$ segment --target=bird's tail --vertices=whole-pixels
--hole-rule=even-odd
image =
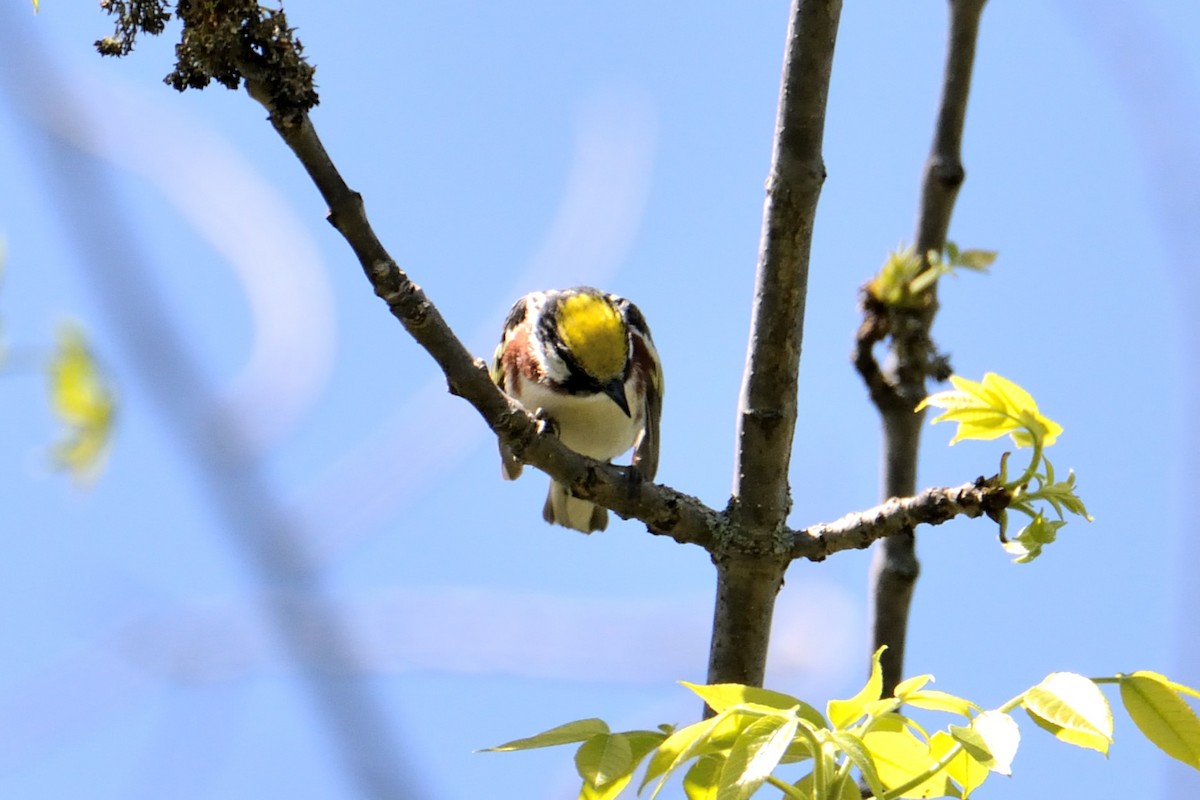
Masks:
[[[552,479],[543,512],[544,520],[549,523],[561,525],[587,534],[596,531],[602,531],[607,527],[608,517],[606,509],[589,501],[572,496],[565,486]]]

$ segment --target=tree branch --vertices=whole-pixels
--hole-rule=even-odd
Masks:
[[[790,559],[784,524],[791,505],[788,474],[797,408],[798,375],[813,224],[819,195],[825,176],[822,148],[826,103],[841,0],[792,0],[770,176],[768,181],[758,262],[748,356],[739,409],[734,487],[727,538],[717,541],[713,553],[719,576],[708,675],[709,683],[732,682],[762,685],[774,602]]]
[[[270,111],[272,124],[303,165],[329,207],[329,221],[342,234],[358,258],[375,291],[414,339],[432,356],[445,375],[451,392],[469,401],[519,458],[569,486],[576,495],[605,505],[624,518],[635,518],[644,522],[651,533],[668,536],[678,541],[711,549],[715,532],[723,526],[720,514],[693,497],[664,486],[639,480],[628,468],[603,463],[570,451],[555,436],[544,433],[539,422],[494,385],[483,362],[470,354],[423,291],[399,267],[378,240],[367,217],[361,196],[347,185],[324,148],[307,114],[275,115],[269,98],[255,78],[247,77],[249,93]]]
[[[797,410],[798,375],[812,234],[818,198],[826,174],[821,149],[829,81],[841,0],[794,0],[786,53],[757,268],[751,332],[739,410],[734,495],[738,520],[752,536],[770,535],[780,529],[791,507],[787,477]]]
[[[298,158],[330,208],[330,221],[353,249],[377,293],[415,339],[432,355],[447,377],[451,391],[469,401],[521,459],[571,486],[579,496],[606,504],[618,515],[643,521],[651,533],[715,551],[724,543],[724,552],[736,557],[819,560],[841,550],[866,547],[871,541],[900,534],[919,523],[939,524],[957,515],[975,516],[1007,505],[1007,498],[997,506],[999,494],[981,481],[953,489],[928,489],[916,498],[889,501],[882,506],[848,515],[835,522],[795,531],[780,527],[777,540],[765,546],[745,537],[728,536],[726,517],[693,497],[661,485],[637,480],[629,469],[589,459],[563,446],[555,436],[542,432],[539,422],[495,387],[481,362],[471,356],[420,288],[394,262],[378,240],[366,216],[361,196],[348,187],[328,154],[307,114],[285,121],[271,117],[273,125]],[[246,83],[251,94],[271,111],[270,101],[252,79]]]
[[[932,287],[921,306],[909,309],[891,308],[873,301],[864,290],[864,321],[856,338],[855,363],[881,415],[884,432],[884,497],[907,497],[915,492],[920,431],[925,414],[912,411],[926,393],[926,378],[944,379],[950,372],[945,358],[938,355],[929,333],[938,307]],[[966,175],[961,162],[961,145],[979,24],[986,0],[950,0],[950,30],[941,101],[931,150],[924,173],[914,246],[917,255],[924,260],[928,252],[943,250],[957,193]],[[908,610],[920,567],[911,530],[904,535],[889,537],[875,555],[871,570],[873,605],[873,650],[884,644],[889,646],[882,659],[885,693],[890,692],[902,677]],[[881,371],[873,353],[874,345],[890,337],[890,368]]]
[[[1009,492],[989,479],[980,478],[973,483],[947,488],[930,488],[913,497],[892,498],[873,508],[849,514],[831,523],[815,525],[792,534],[791,558],[819,561],[834,553],[850,549],[863,549],[879,539],[909,535],[918,524],[938,525],[960,516],[975,518],[984,515],[994,518],[1012,501]]]
[[[347,185],[325,150],[305,109],[281,100],[269,63],[242,55],[236,67],[250,94],[268,109],[273,126],[297,156],[329,206],[329,220],[352,247],[376,293],[443,370],[451,392],[469,401],[519,458],[568,485],[576,495],[604,504],[623,517],[643,520],[650,532],[709,549],[719,570],[709,680],[761,684],[774,601],[788,563],[795,558],[819,559],[839,550],[861,547],[878,538],[911,539],[911,528],[921,522],[937,523],[959,514],[975,516],[1007,503],[985,484],[928,492],[796,533],[784,526],[791,505],[787,476],[797,409],[797,383],[809,257],[816,206],[825,173],[821,150],[829,78],[841,0],[793,0],[772,165],[765,206],[748,361],[742,393],[734,496],[725,515],[674,489],[640,481],[630,469],[604,464],[570,451],[492,383],[485,364],[468,352],[424,293],[386,252],[368,221],[361,196]],[[928,176],[946,191],[956,190],[952,156],[961,134],[962,114],[943,110],[943,125],[959,125],[958,134],[939,132]],[[874,395],[882,399],[893,380],[874,365],[872,345],[888,334],[897,343],[895,320],[886,320],[861,336],[858,358]],[[954,195],[930,190],[930,207],[950,209]],[[932,310],[914,326],[917,343],[927,342]],[[907,432],[921,420],[909,404],[890,404],[904,411]],[[921,395],[928,360],[900,359],[901,364],[919,363]],[[961,84],[961,66],[950,66],[948,72]],[[291,39],[278,43],[290,55]],[[967,0],[951,0],[955,7],[971,5]]]
[[[917,252],[923,254],[930,250],[939,250],[944,246],[957,194],[966,177],[961,156],[961,148],[980,21],[986,0],[950,0],[950,34],[942,94],[932,147],[925,169],[915,240]]]

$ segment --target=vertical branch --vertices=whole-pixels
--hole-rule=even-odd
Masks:
[[[784,525],[791,503],[787,477],[797,410],[797,383],[813,222],[825,170],[821,151],[827,95],[842,0],[792,0],[773,150],[758,261],[751,332],[739,411],[735,476],[728,537],[712,549],[719,576],[708,681],[762,684],[773,607],[789,558]],[[756,555],[734,555],[729,545],[738,543],[737,551]]]
[[[915,240],[916,250],[921,254],[944,247],[956,197],[965,177],[961,154],[961,147],[980,21],[986,0],[950,0],[950,31],[942,94],[931,151],[925,168]]]
[[[929,334],[937,308],[935,295],[923,307],[910,311],[890,310],[886,325],[866,324],[860,334],[857,362],[881,415],[884,433],[883,498],[915,495],[920,430],[925,414],[912,411],[926,393],[926,379],[944,369]],[[940,105],[931,150],[923,176],[920,207],[915,234],[915,250],[923,259],[927,252],[943,250],[955,200],[965,177],[961,156],[961,145],[979,25],[986,0],[950,0],[950,32]],[[890,692],[902,678],[908,614],[919,568],[913,532],[886,539],[875,552],[871,569],[873,650],[885,644],[889,647],[882,660],[885,693]],[[881,373],[870,354],[870,348],[885,332],[890,335],[889,367]]]

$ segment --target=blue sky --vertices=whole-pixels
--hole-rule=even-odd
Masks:
[[[84,491],[46,469],[45,449],[56,433],[36,373],[0,377],[0,525],[7,551],[0,567],[0,798],[359,798],[313,686],[367,701],[413,797],[571,798],[571,753],[476,754],[471,751],[576,718],[600,715],[621,728],[689,721],[697,705],[674,681],[703,679],[714,572],[703,552],[652,537],[630,522],[589,538],[542,524],[543,475],[502,483],[492,436],[375,298],[298,164],[246,96],[219,88],[179,95],[159,83],[170,67],[170,41],[146,41],[129,60],[99,60],[89,43],[109,30],[99,11],[43,1],[40,14],[6,3],[2,49],[25,47],[0,96],[0,229],[6,253],[0,320],[13,352],[49,343],[61,318],[81,320],[120,391],[120,421],[108,469]],[[1073,466],[1095,523],[1071,523],[1035,565],[1011,565],[988,523],[961,521],[923,532],[908,670],[936,674],[939,688],[997,705],[1056,669],[1099,675],[1148,667],[1200,684],[1193,569],[1200,561],[1189,512],[1197,484],[1195,254],[1200,251],[1200,7],[1184,0],[1132,6],[1112,0],[1008,1],[986,9],[964,148],[968,176],[950,232],[958,244],[1000,251],[992,274],[949,280],[934,335],[965,377],[996,371],[1023,384],[1067,431],[1050,455],[1060,471]],[[731,484],[733,435],[787,9],[785,4],[494,4],[456,1],[432,4],[292,2],[287,11],[315,65],[322,101],[312,118],[346,179],[363,194],[379,236],[477,354],[489,356],[511,301],[531,289],[591,283],[635,299],[651,323],[667,375],[660,480],[723,507]],[[813,253],[792,476],[795,526],[832,519],[878,501],[877,419],[849,362],[857,289],[912,231],[920,172],[930,138],[943,54],[944,2],[864,2],[844,8],[825,138],[827,172]],[[866,552],[792,567],[779,606],[768,684],[818,703],[854,692],[865,673]],[[1112,757],[1068,750],[1028,724],[1011,781],[996,780],[980,797],[1185,796],[1200,785],[1168,766],[1119,713]],[[300,536],[312,570],[298,583],[267,579],[235,535],[220,501],[180,422],[209,398],[242,429],[248,475]],[[1001,444],[947,444],[949,428],[926,430],[920,484],[956,484],[996,470]],[[185,367],[137,355],[166,339],[138,297],[173,328],[204,392],[178,400],[156,388]],[[280,645],[272,620],[285,613],[312,636],[303,652]],[[335,613],[347,635],[335,653],[319,624]],[[101,247],[96,221],[122,233]]]

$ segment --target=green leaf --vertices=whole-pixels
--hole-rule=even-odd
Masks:
[[[952,266],[930,257],[928,268],[924,270],[909,283],[907,288],[908,294],[915,298],[932,286],[943,276],[952,272]],[[932,257],[937,255],[934,251],[930,251]]]
[[[683,777],[683,786],[685,794],[688,800],[717,800],[717,779],[723,759],[715,757],[704,757],[697,760]]]
[[[793,783],[793,787],[799,791],[800,795],[805,800],[811,800],[813,793],[814,774],[810,773],[799,780]]]
[[[932,394],[916,406],[918,410],[931,406],[945,410],[931,422],[957,422],[959,426],[950,444],[969,439],[990,440],[1009,434],[1018,447],[1032,446],[1036,440],[1044,446],[1052,445],[1062,432],[1062,427],[1041,414],[1030,394],[1016,384],[994,373],[987,373],[980,384],[953,374],[949,380],[956,389]]]
[[[48,366],[51,401],[54,412],[67,429],[66,435],[55,446],[52,453],[55,464],[79,479],[92,478],[102,465],[108,446],[115,416],[113,395],[87,345],[81,329],[75,324],[64,324],[59,331],[55,352]]]
[[[631,774],[634,767],[632,752],[629,742],[623,734],[605,734],[594,735],[584,742],[576,752],[575,762],[578,773],[586,782],[598,788],[602,788],[617,779]]]
[[[724,762],[718,781],[717,800],[747,800],[762,784],[777,766],[796,732],[798,724],[797,717],[780,715],[773,717],[763,717],[750,724],[737,739]]]
[[[932,754],[929,745],[908,732],[870,731],[861,738],[870,753],[881,782],[890,789],[902,786],[929,770],[937,760]],[[900,795],[904,798],[930,798],[941,797],[956,794],[949,782],[945,771],[941,771]]]
[[[912,726],[919,730],[921,730],[919,725],[909,718],[898,712],[893,712],[881,715],[873,720],[870,725],[870,730],[875,731],[888,731],[897,732],[902,731]]]
[[[1137,672],[1130,675],[1121,676],[1120,689],[1122,700],[1128,713],[1145,736],[1158,747],[1172,757],[1196,769],[1200,769],[1200,720],[1190,706],[1179,696],[1174,684],[1156,673]]]
[[[621,733],[629,743],[635,767],[644,758],[667,738],[667,734],[658,731],[634,730]]]
[[[910,285],[921,271],[924,265],[921,259],[911,247],[890,252],[879,272],[867,285],[867,292],[878,300],[888,305],[910,305],[917,301],[912,295]]]
[[[883,731],[896,732],[909,732],[923,740],[929,740],[929,734],[917,721],[898,712],[892,712],[878,716],[870,722],[868,728],[871,732]]]
[[[594,736],[609,733],[608,725],[602,719],[590,718],[567,723],[548,730],[531,737],[514,740],[498,746],[486,748],[480,752],[498,752],[533,749],[586,741]]]
[[[847,731],[833,731],[826,734],[828,740],[841,750],[859,770],[875,797],[883,796],[884,790],[882,781],[876,769],[870,753],[862,739],[858,736]]]
[[[778,716],[778,710],[755,704],[745,704],[730,707],[720,714],[721,719],[708,735],[705,741],[697,750],[696,755],[713,755],[726,756],[744,730],[757,720],[765,716]]]
[[[1065,510],[1082,517],[1089,521],[1093,520],[1075,490],[1075,483],[1076,477],[1073,470],[1069,470],[1067,480],[1061,482],[1049,483],[1039,488],[1036,492],[1032,493],[1033,499],[1043,499],[1052,504],[1061,519]],[[1047,467],[1053,470],[1048,461],[1046,461]]]
[[[660,792],[671,773],[692,757],[699,754],[714,730],[730,716],[731,712],[727,710],[709,719],[698,722],[676,731],[666,738],[654,753],[649,762],[639,791],[656,778],[660,778],[650,797],[651,800]],[[747,715],[740,715],[750,721]]]
[[[796,735],[781,758],[781,763],[787,764],[802,761],[813,757],[809,735]],[[817,736],[829,729],[825,726],[816,726],[806,720],[801,719],[797,731],[801,727],[805,728],[809,734]]]
[[[921,690],[912,693],[903,699],[905,703],[914,707],[929,710],[953,713],[968,718],[974,713],[982,710],[979,706],[968,700],[948,693],[936,690]]]
[[[880,661],[881,656],[886,646],[878,649],[873,655],[870,675],[864,687],[852,698],[845,700],[830,700],[827,705],[827,717],[834,728],[843,729],[859,719],[863,714],[867,705],[882,698],[882,671]]]
[[[597,787],[584,781],[577,800],[614,800],[628,785],[632,778],[632,774],[627,774],[602,787]]]
[[[957,741],[962,744],[968,755],[980,764],[991,770],[1007,776],[1011,774],[1011,764],[1017,750],[1020,740],[1019,728],[1011,716],[1003,712],[993,710],[984,712],[973,718],[970,725],[965,727],[950,726],[950,734]]]
[[[985,782],[990,773],[989,769],[971,757],[964,747],[948,763],[944,772],[959,786],[963,798],[967,798],[976,789]],[[951,735],[944,731],[936,731],[930,741],[931,756],[936,760],[940,760],[958,744]]]
[[[1016,536],[1003,544],[1005,551],[1014,556],[1014,563],[1028,563],[1040,556],[1044,546],[1055,541],[1058,529],[1066,523],[1062,520],[1048,520],[1039,510],[1034,516],[1030,523],[1021,529]]]
[[[1102,692],[1093,682],[1076,673],[1057,672],[1051,674],[1039,684],[1024,693],[1022,704],[1035,722],[1052,733],[1062,741],[1107,754],[1112,738],[1112,717],[1109,705]]]
[[[904,700],[906,696],[923,688],[925,685],[934,680],[934,676],[930,674],[925,674],[912,677],[902,681],[897,685],[893,693],[896,698]]]
[[[639,763],[660,743],[666,738],[666,734],[659,731],[634,730],[618,734],[629,742],[632,758],[630,767],[627,773],[606,785],[601,789],[589,784],[585,779],[578,800],[612,800],[618,796],[630,782]]]
[[[816,709],[799,699],[783,693],[739,684],[696,685],[685,681],[681,684],[702,698],[714,712],[719,713],[733,706],[752,704],[780,710],[790,710],[795,709],[798,716],[811,722],[820,728],[827,725],[826,721]]]
[[[861,794],[857,785],[849,774],[843,778],[837,779],[831,783],[825,796],[829,800],[861,800]],[[813,797],[813,785],[814,777],[811,773],[792,784],[798,795],[788,795],[792,797],[797,797],[809,800]]]
[[[1166,685],[1178,693],[1188,695],[1200,699],[1200,691],[1183,684],[1178,683],[1159,673],[1144,670],[1140,670],[1133,673],[1134,676],[1150,678]]]
[[[837,779],[831,787],[829,795],[830,800],[861,800],[862,795],[859,788],[851,775],[848,774]]]
[[[952,265],[979,271],[986,271],[995,261],[998,255],[996,251],[992,251],[976,249],[970,249],[954,255],[949,260]]]

